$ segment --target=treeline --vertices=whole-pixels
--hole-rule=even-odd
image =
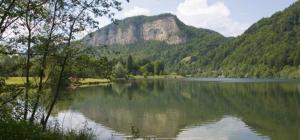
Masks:
[[[147,76],[158,75],[162,75],[166,74],[164,70],[164,64],[160,61],[153,61],[146,59],[136,59],[130,55],[126,58],[122,59],[123,58],[113,59],[109,60],[108,58],[104,56],[105,57],[92,56],[88,54],[88,52],[85,53],[85,54],[70,60],[71,64],[67,69],[65,73],[68,77],[85,78],[103,78],[110,79],[127,78],[131,75],[142,75]]]
[[[129,55],[126,62],[126,67],[129,73],[129,74],[138,75],[163,75],[164,73],[164,64],[160,61],[151,61],[146,59],[138,60],[134,60],[132,56],[130,55]]]
[[[85,50],[82,54],[76,56],[69,60],[70,65],[67,66],[64,74],[65,79],[64,80],[66,84],[70,84],[68,80],[69,77],[78,78],[104,78],[108,79],[119,78],[124,78],[130,75],[141,75],[145,76],[162,75],[167,74],[164,69],[164,63],[160,61],[152,61],[148,59],[136,59],[130,55],[125,59],[114,59],[110,60],[106,57],[98,57],[90,55],[89,51]],[[10,56],[4,55],[0,55],[0,67],[1,69],[0,76],[13,77],[22,77],[26,74],[24,70],[26,57],[19,55],[14,55]],[[39,77],[38,73],[34,70],[30,73],[30,77]],[[33,67],[39,63],[33,60]],[[55,77],[49,77],[50,79]]]
[[[165,64],[160,61],[152,61],[148,59],[136,59],[130,55],[126,58],[122,59],[123,58],[113,59],[109,60],[106,56],[102,57],[91,56],[87,54],[81,55],[72,60],[71,61],[71,65],[72,64],[65,72],[68,77],[84,78],[104,78],[113,80],[114,79],[123,78],[127,79],[130,75],[141,75],[145,76],[162,75],[166,74],[164,70],[164,65]]]
[[[114,64],[114,67],[112,68],[111,75],[108,77],[113,80],[116,79],[125,78],[126,80],[129,76],[134,75],[152,76],[155,75],[162,75],[166,74],[164,71],[164,64],[160,61],[152,61],[145,59],[140,60],[136,59],[134,59],[130,54],[126,60],[120,59],[113,59],[110,64]]]

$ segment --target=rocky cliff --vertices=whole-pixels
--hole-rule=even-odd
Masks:
[[[159,41],[163,41],[171,45],[176,44],[184,43],[187,41],[188,35],[184,30],[185,26],[182,22],[178,20],[176,16],[169,14],[164,14],[156,16],[139,16],[127,18],[123,20],[118,21],[117,24],[111,24],[98,30],[98,31],[92,33],[83,38],[83,42],[88,45],[91,46],[108,45],[119,44],[123,45],[135,43],[141,41],[148,41],[152,40]]]

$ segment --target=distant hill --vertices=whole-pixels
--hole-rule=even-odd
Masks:
[[[92,46],[99,52],[99,56],[106,56],[112,59],[125,59],[131,54],[134,59],[141,60],[145,59],[153,61],[158,60],[164,63],[168,72],[176,72],[181,74],[185,74],[199,76],[204,76],[247,77],[262,77],[295,78],[300,78],[300,3],[299,0],[284,10],[276,13],[269,18],[265,18],[252,25],[245,33],[238,37],[234,38],[227,38],[214,31],[187,26],[179,20],[176,16],[169,14],[164,14],[150,17],[144,16],[131,17],[120,21],[116,24],[112,24],[86,36],[82,41],[87,46]],[[108,47],[98,47],[102,45],[108,45]]]
[[[300,74],[300,3],[299,1],[282,11],[276,13],[269,18],[265,18],[259,21],[255,24],[250,27],[244,34],[237,38],[233,40],[230,44],[224,45],[217,50],[216,54],[222,55],[221,60],[224,60],[220,66],[221,69],[225,71],[230,71],[231,75],[250,76],[275,77],[292,77]],[[223,54],[220,52],[226,52],[227,54]],[[213,60],[216,61],[220,61],[219,57],[219,60]]]

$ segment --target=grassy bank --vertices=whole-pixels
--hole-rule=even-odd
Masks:
[[[92,78],[83,78],[85,79],[80,79],[77,84],[81,85],[85,85],[100,84],[110,83],[110,80],[108,79],[102,79],[98,78],[100,79]],[[25,84],[26,80],[26,78],[24,77],[9,77],[9,78],[5,80],[5,84],[7,85],[14,86],[23,86]],[[36,84],[38,79],[33,77],[30,77],[30,82],[34,84]]]
[[[85,79],[81,79],[75,84],[79,84],[75,86],[81,86],[98,85],[106,85],[111,83],[114,82],[108,79],[94,78],[83,78]],[[141,79],[180,79],[185,77],[178,75],[162,75],[148,76],[136,75],[134,76],[132,75],[128,77],[131,79],[137,79],[135,80]]]
[[[92,85],[103,85],[111,83],[112,82],[108,79],[104,79],[98,78],[99,79],[95,78],[83,78],[85,79],[80,79],[78,82],[79,86]]]
[[[9,78],[5,80],[5,84],[7,85],[22,86],[25,84],[26,80],[26,78],[24,77],[9,77]],[[29,78],[30,82],[35,83],[37,83],[37,79],[33,77],[31,77]]]
[[[0,140],[91,140],[95,137],[94,136],[90,131],[89,129],[85,129],[78,131],[72,131],[72,130],[65,132],[62,131],[61,128],[53,128],[45,130],[44,131],[40,125],[32,124],[22,121],[17,121],[10,119],[0,119]]]
[[[130,76],[130,78],[137,79],[179,79],[184,78],[184,76],[178,75],[161,75],[149,76],[145,76],[137,75],[135,76]]]
[[[80,79],[77,83],[76,81],[76,86],[97,85],[103,85],[111,83],[112,82],[108,79],[98,78],[80,78]],[[134,76],[128,76],[132,79],[177,79],[184,78],[183,76],[177,75],[162,75],[148,76],[136,75]],[[26,78],[24,77],[9,77],[9,78],[5,80],[6,85],[13,86],[24,86],[25,82],[26,82]],[[36,84],[38,80],[38,79],[34,77],[30,77],[30,82],[34,84]]]

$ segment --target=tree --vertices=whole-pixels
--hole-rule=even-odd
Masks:
[[[121,2],[118,0],[37,0],[0,0],[0,37],[1,43],[5,41],[6,46],[16,46],[16,48],[22,47],[22,49],[16,49],[18,52],[6,52],[9,49],[5,49],[5,52],[1,49],[1,53],[10,55],[19,54],[26,57],[25,74],[26,78],[25,87],[25,93],[23,119],[27,120],[30,105],[29,98],[34,97],[32,101],[32,112],[29,120],[33,123],[36,117],[37,109],[41,104],[41,98],[46,86],[48,80],[51,75],[56,78],[55,84],[56,86],[52,89],[54,94],[50,96],[51,98],[49,102],[45,102],[42,110],[40,116],[42,116],[41,123],[44,129],[45,129],[52,110],[58,99],[64,78],[67,77],[66,72],[69,62],[73,57],[77,57],[80,51],[76,46],[72,46],[78,34],[89,29],[98,27],[99,21],[97,21],[98,17],[106,16],[114,22],[114,13],[121,10]],[[34,70],[39,74],[35,74],[39,77],[36,90],[30,90],[32,86],[29,79]],[[11,30],[15,33],[9,41],[3,39],[3,33],[10,27],[14,29],[18,24],[19,30]],[[29,91],[36,91],[35,95],[29,97]],[[107,61],[103,60],[103,63],[108,63]],[[33,61],[35,66],[34,68],[32,67]],[[57,71],[56,73],[52,73],[52,71]]]
[[[127,70],[131,75],[133,72],[134,67],[133,60],[133,59],[131,55],[129,55],[127,59],[126,66]]]
[[[126,69],[124,68],[123,64],[119,62],[120,63],[118,63],[113,67],[112,74],[112,79],[127,79],[127,75],[128,73]]]
[[[100,58],[100,60],[97,60],[96,63],[96,68],[95,68],[97,73],[97,77],[98,76],[109,79],[112,73],[112,66],[110,62],[108,61],[107,57],[102,57],[104,58]]]
[[[45,72],[45,71],[47,64],[47,59],[48,55],[52,52],[49,51],[50,47],[54,47],[53,45],[58,43],[57,38],[61,37],[61,33],[59,32],[57,33],[58,24],[62,21],[63,16],[58,13],[63,13],[63,5],[60,3],[63,1],[57,0],[52,0],[47,3],[48,4],[47,15],[43,21],[44,23],[42,27],[45,31],[46,33],[43,38],[40,38],[43,44],[39,47],[42,51],[42,57],[40,62],[39,73],[39,80],[37,94],[32,110],[32,113],[30,118],[31,124],[34,120],[35,114],[39,105],[40,99],[41,93],[42,95],[43,89],[44,83],[43,83]]]
[[[293,59],[293,64],[295,67],[299,67],[300,65],[300,49],[299,52],[298,50],[296,54],[295,52],[294,61]]]
[[[163,73],[164,69],[164,65],[159,61],[155,61],[153,65],[154,65],[154,74],[159,75]]]
[[[25,39],[27,47],[26,50],[27,50],[26,67],[25,74],[26,78],[25,89],[24,114],[23,119],[26,121],[29,108],[29,98],[30,82],[29,78],[30,74],[30,69],[31,65],[30,64],[32,52],[31,50],[32,45],[34,42],[34,38],[37,33],[38,35],[38,31],[37,29],[43,19],[43,15],[42,17],[44,11],[42,7],[40,6],[41,4],[42,6],[43,2],[39,0],[28,0],[25,5],[26,8],[25,9],[24,16],[21,16],[20,18],[21,22],[21,26],[23,26],[27,31],[26,35],[23,38]]]
[[[147,75],[150,74],[150,75],[154,73],[154,67],[153,63],[148,63],[144,65],[145,66],[140,67],[140,70],[142,73]]]
[[[61,83],[62,83],[66,67],[70,58],[78,53],[71,48],[72,42],[75,38],[75,35],[85,30],[89,27],[96,27],[100,23],[94,19],[97,17],[106,15],[113,20],[114,10],[121,11],[121,6],[120,8],[121,3],[116,0],[105,0],[107,1],[99,0],[84,1],[80,0],[67,0],[62,2],[63,8],[63,19],[61,23],[61,31],[64,31],[63,38],[63,43],[60,45],[63,47],[60,53],[61,56],[58,62],[60,62],[59,66],[60,68],[58,79],[54,93],[54,97],[50,104],[48,108],[49,108],[45,115],[44,113],[41,121],[44,129],[45,129],[49,118],[54,106],[58,99],[61,89]]]
[[[22,14],[23,7],[20,6],[22,6],[22,2],[17,0],[0,0],[0,40],[4,39],[3,38],[3,33],[10,27],[20,18],[23,13]]]

